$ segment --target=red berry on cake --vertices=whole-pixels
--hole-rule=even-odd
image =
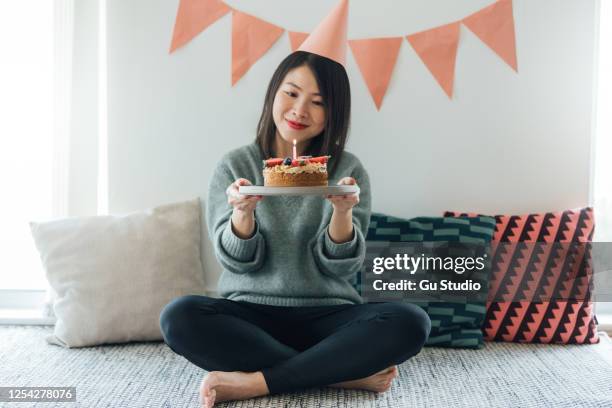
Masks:
[[[317,156],[319,157],[314,157],[307,160],[312,163],[321,163],[323,164],[328,162],[328,159],[332,156]]]
[[[277,165],[279,165],[283,163],[283,159],[279,158],[272,158],[264,161],[265,167],[273,167]]]

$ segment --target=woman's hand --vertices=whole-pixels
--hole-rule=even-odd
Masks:
[[[256,204],[264,198],[260,195],[245,195],[239,193],[239,186],[248,186],[253,184],[248,180],[243,178],[239,178],[226,189],[226,194],[228,198],[228,204],[236,210],[240,211],[246,214],[251,213],[255,210]]]
[[[326,197],[331,203],[335,212],[346,213],[359,203],[359,192],[345,195],[329,195]],[[338,181],[337,185],[357,185],[356,180],[352,177],[345,177]]]
[[[351,241],[354,234],[352,218],[352,208],[359,203],[359,192],[345,195],[326,196],[333,206],[333,211],[329,226],[329,235],[332,241],[336,243],[342,243]],[[341,185],[356,185],[356,180],[351,177],[344,177],[336,184]]]
[[[250,181],[243,178],[239,178],[226,189],[226,194],[228,197],[228,203],[234,208],[231,219],[232,230],[236,236],[242,239],[247,239],[253,236],[255,229],[255,222],[254,211],[257,204],[264,197],[260,195],[245,195],[239,193],[239,186],[252,185]]]

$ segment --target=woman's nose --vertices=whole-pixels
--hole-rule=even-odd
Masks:
[[[304,102],[297,101],[294,105],[293,108],[293,115],[297,117],[303,117],[307,116],[307,111],[306,106]]]

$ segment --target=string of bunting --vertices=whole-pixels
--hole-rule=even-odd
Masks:
[[[441,87],[448,97],[452,99],[455,65],[460,32],[460,23],[465,26],[514,70],[518,73],[512,0],[499,0],[460,20],[419,32],[399,37],[372,38],[348,40],[348,44],[378,110],[380,109],[392,75],[403,39],[405,38]],[[297,50],[310,34],[290,31],[259,18],[242,12],[227,5],[220,0],[180,0],[169,53],[172,53],[189,42],[212,24],[230,12],[232,13],[232,68],[231,83],[233,87],[246,73],[278,40],[287,30],[292,51]]]

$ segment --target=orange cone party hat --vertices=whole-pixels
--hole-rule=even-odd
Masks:
[[[336,6],[299,47],[298,51],[305,51],[326,57],[335,61],[344,66],[346,65],[347,34],[348,12],[348,0],[341,0],[339,4]]]

